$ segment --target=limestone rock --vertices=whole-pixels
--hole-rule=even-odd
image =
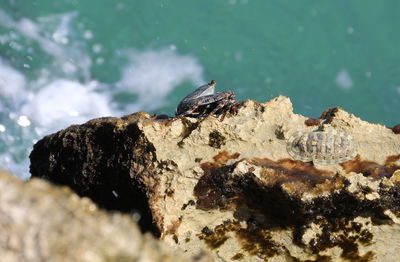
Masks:
[[[18,261],[82,261],[89,262],[112,261],[193,261],[195,260],[178,252],[174,252],[148,234],[143,236],[134,222],[129,216],[116,213],[110,214],[100,210],[89,198],[81,198],[66,187],[56,187],[43,180],[35,178],[26,183],[18,180],[0,169],[0,260],[9,262]],[[198,257],[195,262],[200,260],[209,261],[206,257]]]
[[[146,230],[150,230],[171,246],[178,246],[192,255],[198,254],[203,249],[210,250],[217,261],[356,261],[395,261],[394,250],[400,249],[400,186],[399,182],[400,158],[400,135],[387,127],[366,122],[339,108],[327,109],[319,119],[310,119],[294,113],[290,99],[280,96],[266,103],[251,101],[237,102],[231,107],[222,122],[217,117],[209,116],[202,121],[192,118],[177,119],[151,115],[141,112],[120,118],[107,118],[95,119],[79,126],[72,126],[44,138],[36,144],[31,155],[31,176],[46,178],[56,183],[68,185],[82,196],[88,196],[101,206],[109,209],[126,210],[139,210],[143,215],[141,227]],[[357,157],[344,163],[327,165],[307,163],[291,158],[286,149],[287,141],[295,132],[311,132],[317,130],[322,123],[324,127],[352,135]]]

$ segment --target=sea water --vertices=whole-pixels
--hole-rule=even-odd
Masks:
[[[141,110],[172,115],[177,104],[186,95],[197,87],[213,79],[217,80],[217,91],[234,91],[238,100],[253,99],[263,102],[281,94],[291,98],[295,112],[311,117],[318,117],[325,108],[339,106],[365,120],[391,126],[400,123],[400,35],[397,28],[400,23],[400,2],[393,0],[382,1],[366,0],[345,1],[289,0],[165,0],[161,1],[75,0],[32,0],[28,1],[0,0],[0,165],[22,178],[29,178],[29,154],[34,143],[43,136],[75,124],[83,123],[92,118],[104,116],[120,116]]]

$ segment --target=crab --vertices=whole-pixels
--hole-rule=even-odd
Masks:
[[[175,115],[178,117],[184,117],[188,116],[201,117],[208,113],[209,114],[214,114],[219,110],[227,106],[232,104],[235,100],[235,96],[233,91],[214,93],[215,89],[216,81],[212,80],[209,84],[203,85],[198,88],[193,92],[188,95],[181,101],[177,107]],[[223,117],[226,115],[224,113]]]

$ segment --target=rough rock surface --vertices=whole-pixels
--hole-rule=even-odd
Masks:
[[[173,252],[165,244],[161,243],[148,234],[143,236],[138,227],[128,215],[110,214],[100,210],[93,202],[86,198],[81,198],[66,187],[56,187],[45,181],[36,178],[26,183],[16,179],[9,174],[0,170],[0,261],[81,261],[90,262],[113,261],[139,261],[143,262],[158,261],[210,261],[206,257],[190,258],[180,252]]]
[[[31,155],[31,174],[61,184],[67,184],[82,196],[88,196],[104,208],[126,211],[138,210],[142,213],[141,226],[142,230],[150,230],[171,246],[178,246],[192,254],[197,254],[203,249],[211,250],[216,261],[397,261],[393,253],[400,248],[400,136],[393,130],[380,125],[366,122],[339,108],[327,109],[319,119],[310,119],[293,113],[291,101],[285,97],[278,97],[266,103],[250,101],[238,102],[230,108],[223,121],[211,115],[202,121],[192,118],[180,119],[149,115],[142,112],[120,118],[105,118],[95,119],[79,126],[73,126],[44,138],[36,144]],[[325,127],[351,135],[358,154],[354,159],[340,164],[325,165],[302,162],[291,158],[286,150],[287,139],[298,131],[315,131],[323,121]]]

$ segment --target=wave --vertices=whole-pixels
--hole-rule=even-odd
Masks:
[[[155,50],[138,50],[134,49],[116,50],[115,57],[122,55],[127,58],[126,63],[122,63],[119,69],[121,73],[120,79],[113,83],[101,83],[91,75],[93,57],[86,50],[87,41],[93,37],[89,31],[74,27],[73,21],[79,16],[76,12],[41,17],[35,21],[27,18],[14,19],[0,8],[0,26],[8,29],[10,33],[0,36],[0,40],[7,43],[11,48],[18,46],[22,51],[31,49],[31,42],[40,48],[33,53],[43,52],[51,58],[48,63],[38,68],[29,68],[36,74],[28,74],[23,70],[15,66],[15,61],[0,55],[0,167],[7,169],[23,179],[29,177],[28,168],[29,164],[28,155],[33,145],[40,137],[73,124],[79,124],[93,118],[112,115],[117,116],[141,110],[153,111],[159,108],[165,104],[166,96],[177,86],[186,80],[196,86],[204,82],[203,77],[203,68],[194,56],[179,54],[176,49],[172,49],[168,47]],[[135,98],[128,104],[121,104],[115,97],[119,94],[133,94]]]
[[[117,90],[119,91],[132,93],[138,96],[137,102],[128,107],[127,110],[132,112],[140,110],[144,110],[151,111],[161,107],[165,104],[165,98],[173,89],[184,81],[188,81],[197,86],[205,82],[203,76],[203,69],[200,65],[195,57],[187,55],[180,55],[169,48],[165,48],[160,50],[150,50],[141,52],[136,50],[125,50],[120,52],[128,58],[129,64],[122,69],[121,79],[117,84]]]

